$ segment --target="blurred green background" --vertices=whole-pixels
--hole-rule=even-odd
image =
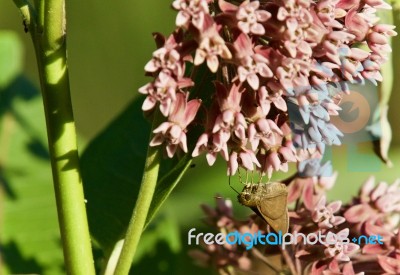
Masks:
[[[48,156],[43,113],[33,48],[29,35],[24,33],[20,15],[11,0],[0,0],[0,196],[0,274],[18,273],[63,274],[62,256]],[[80,152],[137,96],[137,89],[149,80],[144,77],[143,68],[155,47],[151,33],[157,31],[168,35],[173,29],[176,13],[170,9],[170,1],[153,0],[141,1],[73,1],[67,1],[68,27],[68,53],[73,106],[79,135]],[[235,210],[240,218],[251,212],[236,202],[236,195],[228,186],[225,164],[221,162],[209,169],[202,157],[195,160],[196,166],[188,172],[163,207],[156,220],[147,230],[141,242],[135,265],[138,274],[150,273],[155,274],[204,274],[205,270],[196,267],[187,255],[187,250],[196,247],[188,247],[186,234],[189,228],[196,227],[201,231],[203,214],[198,206],[202,203],[214,204],[214,195],[218,193],[233,200]],[[400,116],[397,112],[400,101],[400,85],[396,85],[390,105],[389,116],[393,132],[392,148],[389,155],[395,168],[386,168],[373,153],[371,143],[366,140],[346,143],[342,148],[336,148],[329,153],[335,170],[339,170],[339,177],[334,190],[330,194],[331,198],[347,201],[357,192],[359,186],[369,175],[374,174],[378,180],[392,181],[399,176],[400,154]],[[394,42],[394,49],[400,51],[398,37]],[[395,70],[395,79],[400,79],[400,71]],[[100,260],[103,252],[96,249],[96,254]]]

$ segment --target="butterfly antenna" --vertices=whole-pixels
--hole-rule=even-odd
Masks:
[[[238,195],[240,194],[231,184],[231,176],[229,176],[229,185],[233,191],[234,190]]]

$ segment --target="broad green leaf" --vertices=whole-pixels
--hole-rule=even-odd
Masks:
[[[383,82],[379,84],[378,91],[379,89],[379,104],[375,111],[371,125],[369,128],[370,133],[374,139],[373,144],[375,152],[388,167],[392,167],[392,163],[388,156],[390,145],[392,138],[392,131],[388,119],[388,115],[389,101],[393,88],[399,86],[393,81],[400,81],[393,75],[396,71],[394,67],[398,61],[395,59],[398,54],[399,48],[393,47],[394,53],[389,55],[389,61],[382,65],[381,72],[383,78]],[[392,11],[380,11],[380,17],[383,19],[382,23],[393,24],[393,14],[396,18],[399,14],[399,9],[396,8]],[[388,40],[391,45],[392,40],[390,37]]]
[[[192,161],[190,157],[187,155],[180,160],[172,170],[168,172],[165,176],[161,178],[157,184],[157,188],[152,201],[146,221],[146,226],[149,224],[156,213],[159,209],[161,205],[168,197],[177,184],[181,179],[183,175],[189,167]]]
[[[121,238],[125,231],[130,218],[140,185],[148,141],[150,126],[144,118],[141,111],[141,100],[137,99],[130,104],[126,110],[119,116],[97,137],[90,143],[84,152],[81,159],[81,166],[85,195],[87,202],[87,208],[90,231],[94,240],[104,249],[109,249]]]
[[[392,130],[393,132],[393,141],[394,145],[400,145],[400,127],[398,127],[400,121],[399,110],[398,106],[400,101],[400,34],[391,39],[392,45],[392,59],[391,59],[393,66],[393,88],[390,99],[389,104],[389,120],[393,126]],[[397,3],[393,4],[393,22],[396,27],[396,30],[399,34],[400,21],[400,1],[396,1]]]
[[[82,156],[81,161],[82,174],[85,192],[90,230],[93,238],[105,251],[109,252],[118,240],[123,238],[132,213],[139,189],[143,171],[146,152],[149,141],[149,124],[143,116],[141,108],[143,97],[137,97],[120,116],[119,116],[95,139],[89,145]],[[152,217],[177,183],[182,174],[188,167],[189,158],[185,157],[179,163],[175,160],[166,159],[162,161],[159,179],[161,179],[157,187],[149,216]]]

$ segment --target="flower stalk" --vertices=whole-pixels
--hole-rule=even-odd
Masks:
[[[13,0],[22,13],[26,32],[30,32],[35,48],[45,113],[49,148],[60,230],[67,274],[95,274],[84,196],[79,166],[79,161],[76,137],[76,133],[71,101],[66,51],[66,24],[65,1],[47,0],[36,1],[35,6],[31,6],[29,2],[21,0]]]
[[[149,146],[148,148],[142,181],[138,196],[126,234],[122,249],[114,274],[117,275],[123,275],[128,274],[142,233],[144,228],[147,216],[151,203],[156,187],[161,158],[161,153],[159,148]],[[160,124],[161,115],[157,110],[154,115],[151,132]]]

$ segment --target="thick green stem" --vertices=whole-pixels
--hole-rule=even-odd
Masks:
[[[142,181],[140,189],[129,225],[126,234],[120,257],[117,264],[114,275],[124,275],[128,274],[142,233],[154,193],[156,187],[160,163],[160,151],[158,147],[148,147],[148,148]],[[159,125],[159,118],[160,114],[157,110],[153,120],[152,130]]]
[[[30,32],[35,47],[45,112],[49,148],[60,229],[66,268],[68,274],[87,275],[95,274],[83,190],[79,167],[79,161],[74,120],[70,95],[69,79],[66,52],[66,29],[65,4],[64,0],[39,0],[35,2],[36,11],[29,7],[26,1],[14,0],[19,7]]]

